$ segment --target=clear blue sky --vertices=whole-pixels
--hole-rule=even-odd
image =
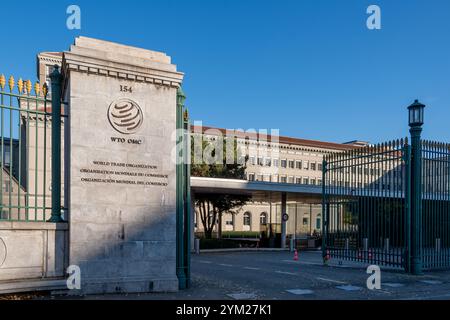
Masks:
[[[450,1],[446,0],[339,0],[264,1],[260,0],[122,1],[44,1],[3,1],[0,7],[0,25],[2,37],[0,48],[0,72],[35,79],[35,56],[38,52],[67,50],[76,35],[90,36],[168,53],[180,70],[186,73],[184,88],[188,97],[187,104],[194,120],[202,120],[204,124],[229,128],[279,128],[282,135],[340,142],[355,139],[377,142],[408,135],[406,107],[417,97],[427,105],[424,138],[450,142]],[[80,5],[82,12],[82,30],[72,32],[66,28],[66,7],[71,4]],[[366,28],[366,8],[371,4],[380,5],[382,12],[382,31],[371,31]]]

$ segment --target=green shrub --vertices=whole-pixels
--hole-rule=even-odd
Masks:
[[[254,231],[223,231],[222,234],[222,238],[259,238],[260,236],[260,232]]]
[[[200,241],[200,248],[203,249],[215,249],[234,248],[239,248],[239,242],[231,240],[223,239],[209,239],[201,238]]]

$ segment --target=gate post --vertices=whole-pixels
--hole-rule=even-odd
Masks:
[[[187,110],[185,110],[183,116],[184,124],[183,122],[184,152],[184,173],[183,178],[184,184],[184,239],[185,250],[184,254],[185,262],[186,287],[190,289],[191,281],[190,259],[191,253],[191,217],[192,213],[191,206],[192,206],[191,199],[191,187],[190,183],[191,161],[191,155],[190,153],[191,149],[190,130],[190,126],[189,115]]]
[[[183,153],[184,149],[183,142],[183,111],[185,96],[180,86],[177,91],[176,120],[176,131],[177,129],[176,138],[177,136],[176,146],[177,150],[176,155],[176,230],[176,243],[177,241],[176,250],[177,251],[176,258],[176,272],[179,284],[179,289],[186,289],[187,285],[186,284],[185,261],[184,226],[185,226],[184,219],[184,185],[185,187],[184,178],[184,160]]]
[[[326,180],[327,163],[324,157],[322,164],[322,255],[324,263],[326,263],[327,257],[327,252],[326,243],[327,239],[328,213],[327,207],[326,192],[326,188],[325,184]]]
[[[422,249],[422,185],[421,187],[422,179],[422,159],[421,136],[423,121],[423,110],[425,106],[416,100],[412,105],[408,107],[409,113],[409,122],[411,138],[411,211],[411,270],[412,274],[417,275],[422,274],[422,257],[421,253]]]
[[[52,176],[52,205],[51,216],[48,222],[58,223],[63,221],[61,214],[61,86],[62,76],[59,70],[59,66],[55,64],[53,72],[50,75],[52,93],[51,91],[52,99],[52,141],[51,145],[52,165],[51,178]]]

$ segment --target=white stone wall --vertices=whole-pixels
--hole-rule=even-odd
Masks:
[[[71,172],[70,213],[70,263],[79,265],[82,271],[82,291],[86,293],[168,291],[175,291],[178,287],[176,271],[176,183],[174,155],[175,143],[174,134],[176,127],[176,90],[183,77],[170,62],[170,58],[162,54],[91,39],[77,38],[76,45],[66,54],[63,64],[68,81],[66,85],[70,99]],[[108,118],[108,109],[112,103],[125,98],[133,101],[142,109],[143,121],[138,131],[132,134],[123,134],[114,129]],[[148,174],[164,175],[165,177],[147,177]],[[124,142],[111,140],[113,138],[124,139]],[[164,185],[146,184],[158,182]],[[134,167],[142,164],[149,167]]]

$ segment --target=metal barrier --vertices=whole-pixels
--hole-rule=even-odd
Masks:
[[[323,256],[346,260],[358,261],[395,267],[406,268],[408,247],[407,235],[406,231],[408,222],[406,207],[408,190],[405,182],[409,173],[409,164],[408,160],[409,148],[407,140],[397,140],[391,142],[349,151],[339,154],[329,155],[324,162],[324,184],[323,188],[324,226]]]
[[[30,80],[24,81],[20,79],[16,82],[12,75],[7,82],[4,75],[0,76],[0,174],[0,221],[45,221],[58,222],[62,221],[61,213],[62,209],[61,204],[61,119],[61,105],[60,96],[61,76],[57,67],[52,74],[52,98],[50,99],[49,89],[45,83],[42,87],[38,82],[33,85]]]
[[[422,157],[422,261],[424,270],[444,268],[450,267],[450,144],[441,143],[429,141],[422,141],[421,145]]]
[[[328,156],[324,159],[323,184],[324,228],[323,255],[324,259],[332,258],[355,261],[401,268],[418,275],[424,270],[429,270],[450,267],[450,144],[417,140],[410,146],[407,139],[403,139]]]

